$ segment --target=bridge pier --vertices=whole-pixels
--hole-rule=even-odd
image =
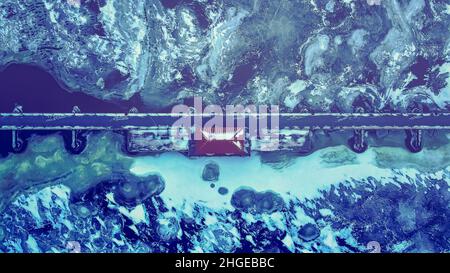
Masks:
[[[405,144],[408,149],[413,153],[418,153],[422,151],[423,147],[423,131],[418,129],[412,129],[404,131],[406,132]],[[426,106],[420,103],[414,102],[408,106],[408,111],[414,113],[423,113],[427,111]]]
[[[83,135],[83,131],[79,130],[72,130],[69,132],[63,132],[64,141],[66,150],[73,154],[77,155],[82,153],[85,149],[87,145],[87,140],[86,136]],[[74,106],[72,112],[74,114],[80,113],[81,111],[78,106]]]
[[[25,139],[21,138],[20,131],[18,130],[12,130],[11,133],[11,146],[13,153],[20,154],[18,153],[23,153],[26,149],[27,145],[27,141]],[[21,105],[16,105],[12,113],[19,114],[23,113],[23,109]]]
[[[303,145],[299,148],[299,154],[303,156],[306,156],[312,153],[314,149],[312,137],[313,137],[313,132],[311,131],[310,130],[307,136],[305,136],[305,141]]]
[[[368,145],[366,140],[367,134],[368,133],[364,130],[354,130],[354,134],[352,138],[349,139],[348,143],[351,149],[356,153],[363,153],[368,149]]]
[[[407,148],[413,153],[418,153],[422,151],[423,147],[423,131],[421,130],[406,130],[406,136],[405,143]]]
[[[86,136],[83,135],[82,131],[77,130],[73,130],[69,132],[63,132],[64,143],[65,145],[66,150],[70,152],[71,154],[78,155],[82,153],[85,149],[87,145],[87,140]]]
[[[367,136],[367,131],[363,129],[355,129],[354,132],[353,137],[349,139],[348,143],[350,147],[355,153],[359,153],[360,154],[365,152],[368,148],[368,144],[366,140]],[[368,104],[357,103],[355,100],[354,104],[355,108],[355,113],[362,114],[366,112],[366,108],[368,107]],[[360,100],[364,100],[361,97]]]
[[[19,132],[20,131],[14,130],[12,132],[12,140],[11,145],[13,153],[20,154],[18,153],[23,153],[26,149],[27,145],[27,141],[21,138]]]

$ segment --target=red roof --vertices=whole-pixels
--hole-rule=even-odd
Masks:
[[[248,142],[245,138],[243,129],[238,129],[230,134],[224,127],[221,133],[207,132],[202,130],[202,140],[192,140],[190,143],[189,155],[192,156],[246,156],[250,155]]]

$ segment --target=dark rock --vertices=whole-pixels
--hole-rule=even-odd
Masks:
[[[256,193],[254,190],[250,189],[242,189],[233,193],[231,201],[231,203],[236,209],[241,210],[245,212],[249,212],[254,206],[254,205],[256,198]]]
[[[308,242],[312,241],[316,239],[320,236],[320,232],[319,228],[316,225],[309,223],[303,226],[302,226],[298,232],[298,235],[303,241]]]
[[[259,193],[257,196],[255,205],[258,211],[266,213],[272,213],[281,210],[284,204],[283,200],[282,199],[278,194],[271,192],[265,192],[263,193]]]
[[[220,187],[218,190],[218,193],[221,195],[227,195],[229,191],[228,189],[224,187]]]
[[[217,163],[213,162],[209,163],[204,167],[204,169],[202,175],[202,179],[206,181],[218,181],[220,173],[219,165]]]
[[[284,202],[282,198],[276,193],[268,191],[269,192],[256,192],[255,190],[248,188],[238,189],[235,193],[234,191],[231,201],[231,204],[237,209],[245,212],[256,213],[273,213],[281,210],[284,206]]]
[[[114,196],[117,202],[122,204],[134,206],[143,202],[147,199],[153,196],[158,195],[162,192],[165,186],[165,182],[163,178],[158,174],[153,174],[143,178],[128,176],[120,181],[119,184],[115,190],[115,194]]]

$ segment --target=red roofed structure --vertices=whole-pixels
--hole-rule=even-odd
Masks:
[[[189,146],[189,156],[250,156],[250,141],[246,138],[245,133],[245,129],[241,128],[230,132],[229,133],[225,127],[221,132],[208,132],[204,130],[200,129],[198,130],[202,130],[201,134],[202,138],[201,140],[191,140]]]

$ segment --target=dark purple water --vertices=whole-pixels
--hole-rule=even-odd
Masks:
[[[40,68],[35,66],[20,64],[12,64],[4,70],[0,72],[0,112],[11,112],[16,103],[22,105],[24,112],[40,112],[44,113],[57,112],[71,112],[74,105],[76,105],[84,112],[110,113],[112,112],[121,113],[126,112],[132,107],[140,107],[139,99],[134,98],[129,101],[123,102],[107,102],[89,95],[79,92],[69,92],[60,86],[51,74]]]

